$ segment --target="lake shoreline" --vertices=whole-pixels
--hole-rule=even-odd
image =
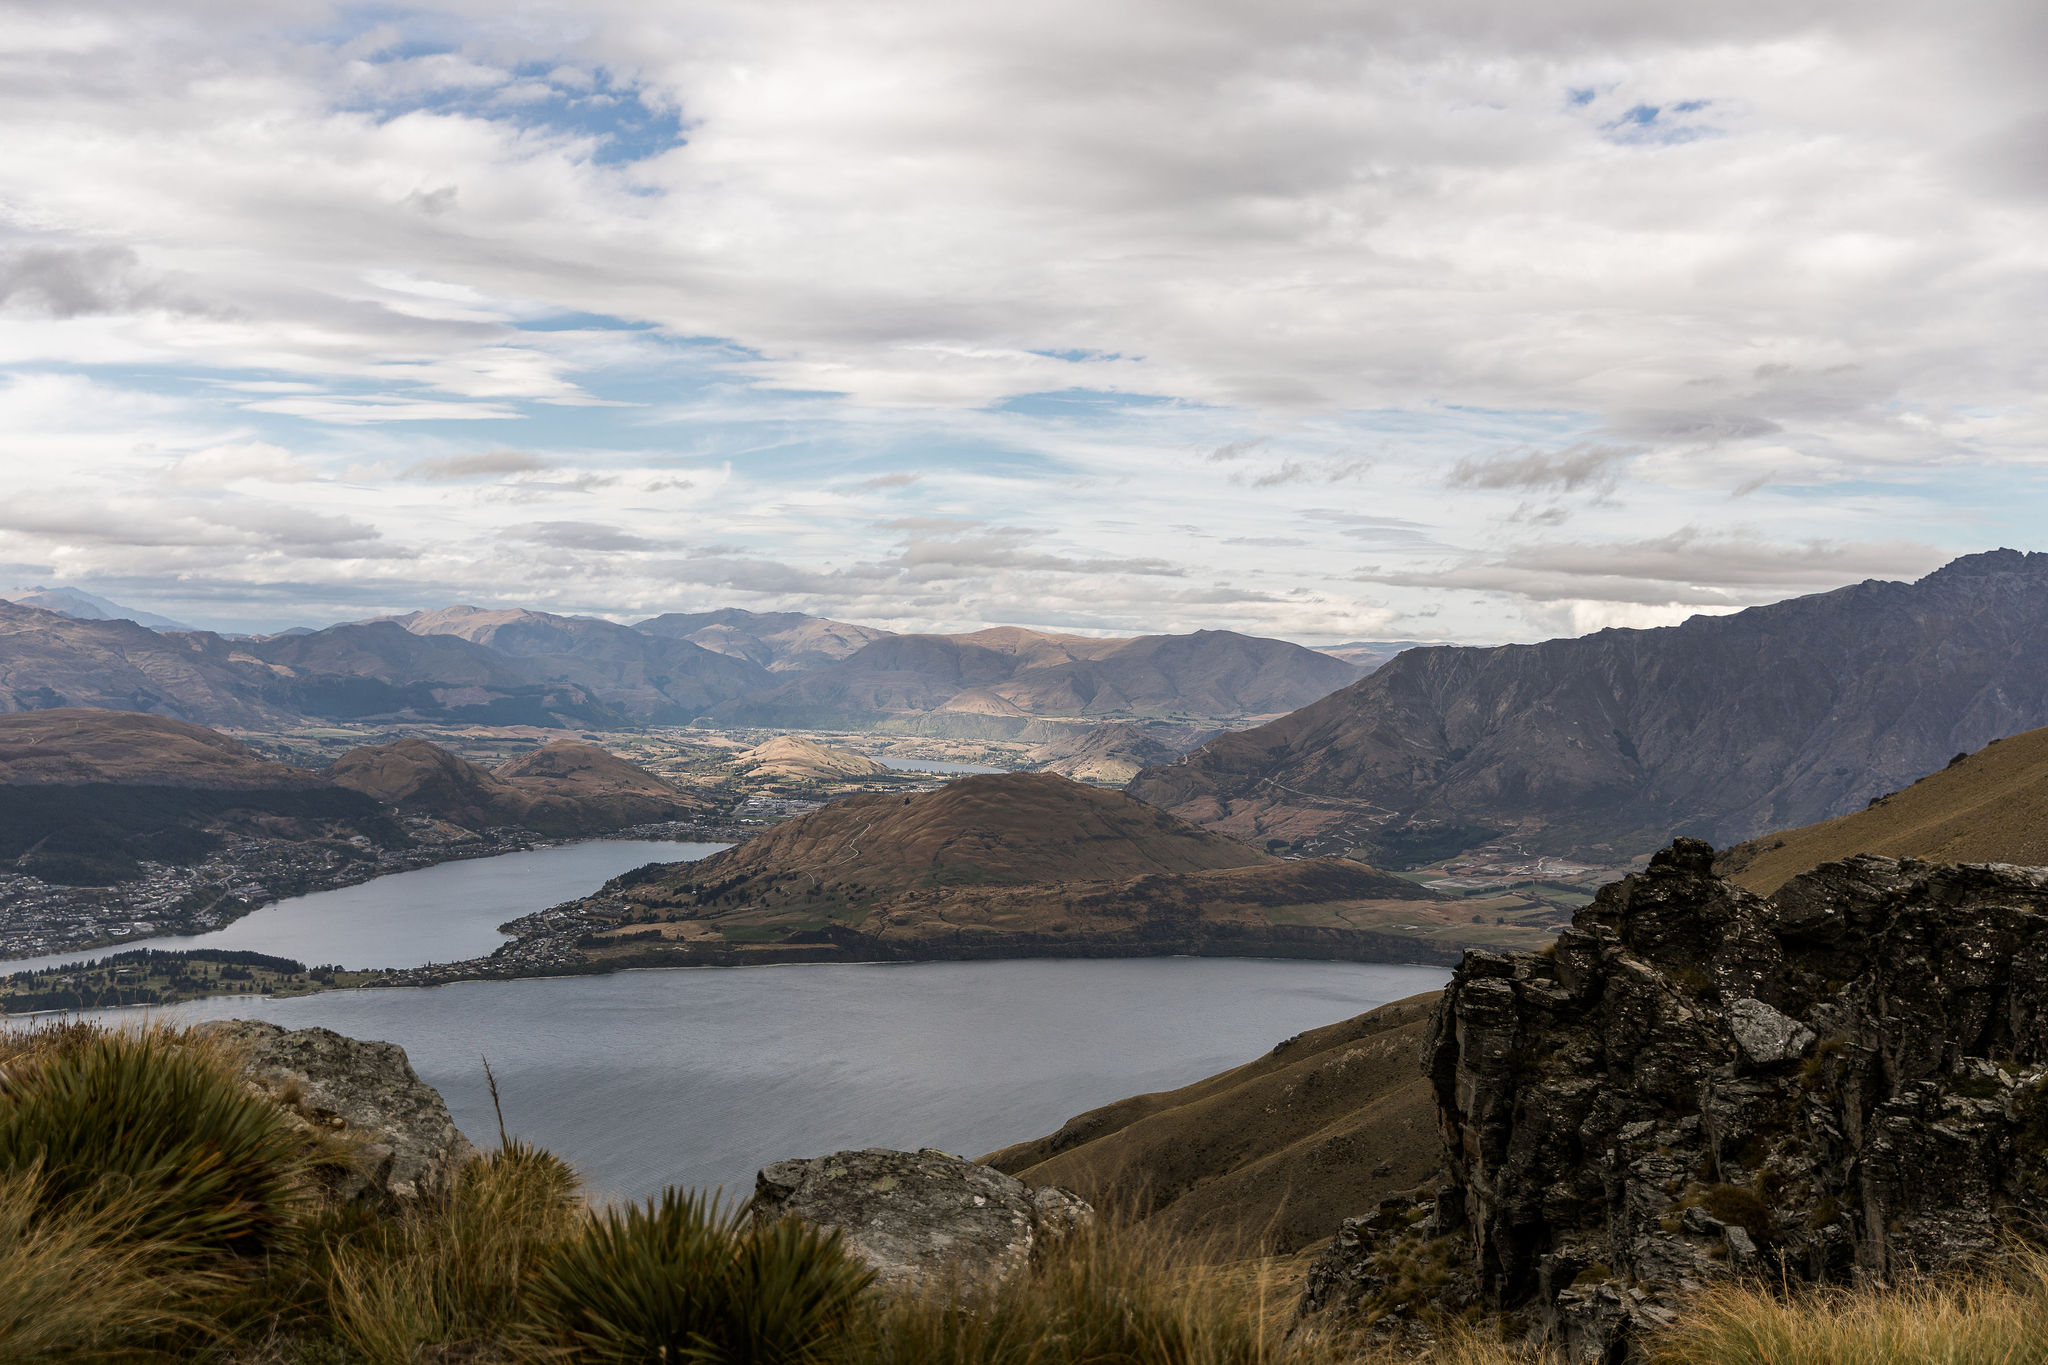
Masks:
[[[289,881],[287,888],[258,901],[238,902],[232,912],[215,924],[167,923],[142,936],[105,936],[24,958],[0,960],[0,978],[10,974],[6,962],[102,951],[121,952],[145,945],[160,946],[167,940],[198,938],[220,931],[259,911],[306,896],[367,884],[385,878],[455,863],[488,859],[517,853],[598,842],[671,841],[741,843],[768,826],[711,824],[689,820],[638,825],[597,834],[551,837],[527,831],[488,831],[476,840],[397,851],[370,864],[348,863],[333,868],[305,868]]]

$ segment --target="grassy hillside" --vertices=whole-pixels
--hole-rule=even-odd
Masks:
[[[324,774],[332,781],[404,810],[472,829],[514,826],[556,836],[604,832],[640,823],[691,818],[706,810],[706,803],[596,746],[570,742],[552,744],[488,770],[425,740],[408,738],[381,745],[357,747],[339,756]]]
[[[1060,1184],[1103,1206],[1128,1208],[1180,1236],[1196,1236],[1287,1254],[1331,1236],[1340,1217],[1370,1209],[1390,1192],[1415,1188],[1436,1166],[1438,1138],[1433,1098],[1416,1059],[1436,993],[1416,996],[1287,1040],[1256,1061],[1175,1091],[1137,1096],[1075,1117],[1053,1135],[1003,1149],[981,1159],[1032,1184]]]
[[[344,839],[359,835],[389,846],[407,839],[374,800],[301,769],[266,760],[236,740],[198,725],[155,715],[81,708],[65,708],[0,716],[0,860],[48,882],[98,886],[136,878],[143,862],[193,864],[220,848],[224,831],[266,840]]]
[[[757,878],[858,885],[872,891],[966,883],[1011,885],[1048,881],[1086,881],[1278,863],[1278,859],[1231,839],[1200,830],[1131,798],[1037,773],[970,776],[927,793],[905,796],[882,794],[855,796],[789,822],[694,868],[696,880],[728,883],[732,891]]]
[[[786,822],[744,844],[695,864],[648,869],[612,883],[605,896],[630,903],[620,926],[583,946],[599,948],[664,939],[688,944],[835,945],[942,957],[1228,951],[1262,956],[1261,944],[1281,955],[1388,961],[1448,961],[1458,943],[1507,931],[1443,916],[1450,902],[1414,883],[1343,858],[1289,861],[1193,826],[1122,794],[1043,774],[975,775],[922,794],[859,794]]]
[[[267,760],[242,743],[206,727],[162,716],[87,708],[64,708],[0,715],[0,785],[118,783],[166,787],[248,788],[321,786],[310,772]]]
[[[734,756],[733,766],[754,780],[794,782],[831,782],[895,776],[895,771],[865,754],[831,747],[796,734],[779,735]]]
[[[2048,727],[2001,739],[1898,791],[1874,799],[1866,809],[1842,817],[1748,841],[1727,850],[1717,862],[1717,872],[1755,891],[1769,895],[1791,878],[1823,863],[1865,853],[1942,862],[2004,862],[2030,866],[2048,864]]]

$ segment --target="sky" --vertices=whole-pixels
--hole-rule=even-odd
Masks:
[[[678,609],[802,610],[906,631],[1014,624],[1095,634],[1227,628],[1318,643],[1381,637],[1494,643],[1677,620],[1872,578],[1912,578],[1963,552],[2048,545],[2048,5],[2028,3],[1243,0],[471,2],[415,6],[201,0],[0,4],[0,584],[65,583],[218,630],[269,630],[461,602],[633,618]]]

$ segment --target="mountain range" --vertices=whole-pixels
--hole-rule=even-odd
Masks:
[[[459,606],[264,637],[230,638],[207,632],[157,632],[124,620],[89,620],[0,601],[0,713],[77,705],[149,712],[210,724],[260,728],[309,718],[606,727],[714,722],[774,728],[901,729],[941,735],[1049,739],[1104,719],[1160,716],[1230,723],[1286,712],[1358,677],[1358,667],[1301,646],[1221,631],[1109,640],[1002,628],[958,636],[898,635],[813,617],[736,611],[653,618],[637,627],[536,611]]]
[[[72,586],[13,588],[0,593],[0,599],[38,608],[85,620],[124,619],[157,631],[184,631],[192,628],[169,618],[123,605]]]
[[[900,730],[962,738],[1052,737],[1033,722],[1045,717],[1210,719],[1255,717],[1291,711],[1359,677],[1359,667],[1296,644],[1220,631],[1116,639],[1046,634],[1008,626],[961,635],[899,635],[871,642],[838,662],[800,675],[773,690],[714,707],[713,718],[729,724],[788,728]]]
[[[1394,866],[1502,837],[1532,852],[1569,852],[1613,862],[1685,833],[1723,844],[1848,813],[1990,740],[2048,723],[2048,555],[2004,550],[1961,558],[1914,583],[1869,581],[1832,591],[1659,629],[1613,629],[1534,645],[1411,648],[1363,679],[1273,723],[1223,735],[1180,759],[1141,772],[1128,790],[1193,822],[1250,839],[1281,839],[1307,851],[1350,851]]]

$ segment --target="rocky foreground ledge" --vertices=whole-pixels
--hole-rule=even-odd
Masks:
[[[848,1250],[875,1272],[879,1286],[892,1293],[957,1286],[992,1289],[1092,1222],[1092,1206],[1063,1188],[1030,1186],[995,1169],[932,1149],[909,1152],[874,1148],[774,1163],[760,1170],[750,1208],[756,1221],[790,1218],[841,1233]],[[197,1034],[228,1046],[249,1083],[306,1126],[341,1135],[354,1147],[356,1159],[331,1194],[391,1210],[444,1194],[479,1151],[457,1128],[440,1094],[416,1075],[402,1046],[352,1038],[320,1027],[289,1031],[268,1022],[229,1019],[195,1026]]]
[[[1703,1286],[1745,1274],[1781,1281],[1876,1284],[1969,1264],[2048,1217],[2048,870],[1995,865],[1938,866],[1866,856],[1817,868],[1766,899],[1711,875],[1713,850],[1697,840],[1678,840],[1641,873],[1605,888],[1545,954],[1467,953],[1437,1011],[1424,1054],[1443,1136],[1443,1180],[1351,1221],[1309,1278],[1306,1313],[1348,1312],[1393,1335],[1437,1309],[1481,1312],[1585,1362],[1620,1360]]]

